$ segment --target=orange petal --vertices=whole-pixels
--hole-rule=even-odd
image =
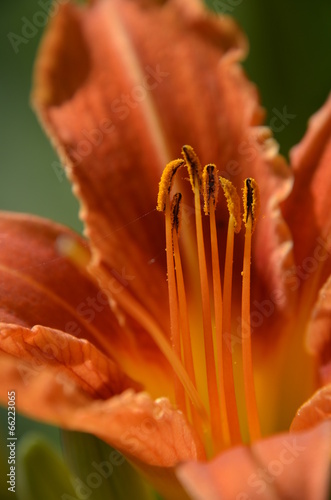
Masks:
[[[315,426],[319,423],[331,419],[331,385],[328,385],[315,392],[313,396],[299,408],[291,424],[291,431],[301,431]]]
[[[107,292],[110,290],[114,296],[121,290],[117,281],[108,282],[108,289],[100,289],[84,269],[79,269],[65,258],[60,256],[56,249],[56,242],[63,236],[68,237],[86,248],[86,241],[65,227],[37,217],[16,214],[0,213],[0,267],[3,279],[0,284],[0,321],[30,327],[39,324],[65,332],[77,337],[86,339],[119,362],[124,369],[137,377],[158,395],[163,388],[157,386],[165,383],[168,367],[164,365],[164,360],[155,345],[139,325],[131,324],[131,331],[123,326],[108,305]],[[149,380],[155,385],[148,384]]]
[[[119,276],[127,281],[127,288],[157,319],[167,333],[169,328],[164,250],[165,246],[162,218],[155,210],[159,178],[165,165],[179,154],[181,146],[188,141],[204,146],[204,152],[212,145],[211,155],[217,150],[219,133],[225,127],[220,122],[215,131],[219,93],[216,70],[220,57],[228,51],[244,50],[246,43],[235,23],[226,17],[216,18],[197,2],[190,0],[171,0],[160,5],[155,2],[122,1],[95,1],[89,8],[83,9],[66,4],[59,7],[59,13],[52,21],[42,45],[35,75],[34,103],[44,124],[58,147],[82,204],[82,215],[96,255],[96,265],[103,263],[103,286],[107,286],[107,276]]]
[[[285,215],[293,235],[296,264],[301,267],[303,274],[307,274],[315,261],[324,263],[324,267],[321,280],[322,283],[330,273],[331,267],[331,256],[330,236],[331,222],[330,217],[331,207],[330,188],[331,138],[331,94],[323,107],[310,119],[308,129],[303,139],[291,152],[291,161],[295,178],[293,191],[287,201],[285,207]],[[326,261],[323,255],[329,258]]]
[[[15,325],[0,324],[0,351],[17,358],[18,369],[22,368],[21,372],[25,383],[29,383],[29,379],[34,371],[35,376],[49,366],[55,366],[59,374],[62,374],[72,380],[88,394],[94,398],[105,399],[122,392],[129,387],[138,389],[137,384],[124,374],[116,364],[85,339],[78,339],[73,336],[54,329],[38,326],[29,329]],[[24,377],[24,372],[28,363],[32,370],[28,370],[28,376]]]
[[[278,435],[256,443],[250,448],[239,447],[223,454],[206,464],[194,463],[185,464],[179,467],[177,475],[192,499],[197,500],[219,500],[219,498],[244,500],[262,498],[275,499],[312,500],[325,498],[328,490],[330,456],[331,444],[331,424],[325,424],[303,433]]]
[[[66,259],[60,256],[56,249],[56,243],[61,236],[70,237],[80,245],[86,248],[86,241],[65,227],[37,217],[17,214],[0,213],[0,265],[2,277],[0,288],[1,299],[0,306],[0,321],[19,324],[29,327],[40,324],[66,332],[75,336],[87,339],[107,352],[111,351],[116,352],[114,348],[123,338],[123,334],[114,315],[110,309],[104,292],[99,289],[88,275],[79,270]],[[112,336],[107,339],[105,332]]]
[[[93,401],[89,395],[78,386],[74,379],[60,373],[55,366],[47,366],[36,376],[31,377],[26,385],[15,361],[9,356],[0,355],[1,372],[6,383],[2,384],[0,392],[2,403],[7,403],[7,390],[16,390],[17,409],[31,417],[40,419],[68,429],[92,433],[120,451],[142,470],[156,486],[168,498],[186,498],[173,473],[172,467],[181,461],[205,458],[203,447],[194,431],[187,423],[181,412],[174,410],[165,398],[154,401],[145,393],[136,393],[130,389],[119,395],[104,401]]]
[[[131,458],[153,465],[169,467],[178,463],[179,461],[204,458],[204,449],[195,432],[190,428],[181,412],[173,409],[166,397],[153,401],[147,393],[136,393],[131,389],[109,399],[95,401],[86,389],[88,378],[88,367],[60,369],[54,362],[52,366],[46,365],[36,374],[34,368],[23,360],[21,367],[11,357],[2,355],[0,359],[5,383],[1,386],[1,402],[7,403],[7,390],[15,390],[17,394],[17,409],[31,417],[52,423],[68,429],[87,431],[99,437]],[[22,376],[23,367],[28,378]],[[80,375],[72,374],[75,369]],[[99,387],[103,384],[99,380]],[[100,377],[104,375],[101,370]]]

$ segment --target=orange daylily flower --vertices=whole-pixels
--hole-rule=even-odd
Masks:
[[[80,201],[87,241],[60,225],[31,216],[2,213],[0,219],[1,308],[0,363],[6,386],[1,388],[1,402],[7,403],[7,388],[17,391],[19,411],[65,428],[91,432],[119,450],[144,472],[165,498],[286,498],[309,499],[324,498],[327,489],[331,444],[330,274],[331,270],[329,168],[331,157],[331,98],[312,119],[307,134],[291,155],[291,169],[280,155],[270,130],[262,125],[264,115],[254,86],[248,82],[239,64],[247,50],[247,41],[231,18],[209,14],[200,3],[192,0],[143,1],[95,0],[87,8],[64,3],[50,23],[37,60],[33,100],[41,120],[59,152]],[[238,207],[236,192],[244,186],[245,229],[235,236]],[[166,218],[155,210],[160,177],[167,164],[160,186],[159,209],[165,210]],[[201,213],[203,188],[208,216]],[[184,143],[183,158],[175,163]]]

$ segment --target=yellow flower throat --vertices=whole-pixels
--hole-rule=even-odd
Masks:
[[[213,454],[229,446],[238,444],[242,442],[236,398],[231,341],[231,309],[234,233],[238,233],[241,228],[240,199],[234,186],[229,180],[219,177],[215,165],[209,164],[202,169],[200,162],[193,149],[189,145],[182,148],[183,159],[174,160],[166,166],[160,181],[157,209],[165,212],[168,283],[171,335],[171,349],[162,350],[174,369],[174,390],[177,407],[184,413],[195,428],[204,442],[208,454]],[[192,341],[188,302],[186,293],[179,241],[179,233],[181,218],[181,193],[171,194],[174,178],[180,167],[187,167],[194,196],[196,242],[200,283],[203,339],[204,349],[208,408],[205,407],[203,395],[199,391],[197,381],[197,368],[194,361],[196,355]],[[256,401],[253,373],[251,347],[250,306],[250,281],[251,237],[255,227],[259,209],[259,189],[254,179],[249,178],[244,181],[243,195],[245,235],[242,281],[241,330],[242,362],[243,367],[245,404],[250,441],[258,439],[261,434]],[[215,212],[220,184],[226,198],[229,214],[223,282],[223,291],[221,282]],[[209,217],[211,264],[211,273],[208,274],[202,216],[201,195],[204,200],[204,211]]]

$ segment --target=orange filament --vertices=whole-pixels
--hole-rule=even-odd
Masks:
[[[210,215],[210,235],[211,245],[212,267],[213,289],[216,342],[218,375],[220,399],[221,424],[219,427],[222,436],[218,439],[224,447],[229,446],[230,442],[229,426],[226,409],[226,403],[224,385],[224,374],[222,346],[222,312],[223,308],[222,297],[222,290],[220,276],[219,257],[216,225],[215,210],[218,193],[219,181],[215,165],[208,165],[204,168],[203,175],[204,209],[205,213]]]
[[[173,236],[174,246],[174,251],[176,271],[178,292],[180,311],[180,321],[182,337],[183,350],[184,366],[194,385],[196,386],[196,382],[193,358],[191,340],[189,321],[187,302],[181,260],[178,241],[178,235],[176,231]]]
[[[226,179],[220,178],[221,183],[227,203],[229,214],[224,275],[224,288],[223,309],[222,340],[223,368],[225,376],[224,381],[224,387],[226,404],[231,440],[232,444],[237,444],[241,442],[241,437],[236,399],[233,368],[232,342],[231,327],[232,280],[233,266],[234,232],[239,232],[241,227],[240,208],[240,199],[232,183]]]
[[[257,440],[261,437],[261,433],[256,399],[253,370],[251,344],[250,304],[250,278],[251,256],[251,238],[253,230],[253,217],[256,222],[257,210],[256,205],[258,198],[256,191],[257,187],[253,179],[248,179],[245,181],[244,196],[244,205],[245,209],[244,218],[246,230],[245,235],[244,255],[243,264],[242,301],[242,348],[245,396],[248,424],[249,432],[251,441]]]
[[[222,347],[224,374],[225,372],[224,385],[226,404],[231,440],[232,444],[239,444],[241,441],[241,437],[235,391],[233,368],[232,346],[231,323],[231,311],[232,289],[233,256],[234,240],[234,217],[230,213],[228,227],[225,262],[224,279],[223,310],[223,320],[222,335],[223,345]]]
[[[208,392],[210,410],[212,433],[216,443],[219,436],[219,430],[221,418],[218,394],[215,360],[212,331],[212,325],[210,305],[210,299],[208,279],[202,224],[200,197],[200,193],[196,180],[195,197],[196,231],[200,277],[200,281],[202,301],[202,315],[204,335],[205,351]]]
[[[215,209],[213,205],[210,209],[210,233],[211,241],[212,263],[213,281],[214,303],[215,324],[216,336],[217,358],[220,398],[221,423],[222,433],[222,440],[224,447],[229,446],[230,442],[229,424],[226,409],[226,402],[224,382],[225,376],[223,360],[223,344],[222,323],[223,303],[220,277],[219,260],[215,215]]]

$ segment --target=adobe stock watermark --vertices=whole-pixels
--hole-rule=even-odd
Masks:
[[[316,241],[316,245],[311,256],[305,257],[300,265],[294,266],[286,271],[284,275],[284,282],[288,286],[289,290],[293,292],[297,291],[304,281],[308,280],[313,273],[317,271],[319,266],[329,258],[331,257],[331,251],[330,242],[324,240],[319,236]],[[251,334],[253,334],[255,329],[261,327],[266,318],[270,317],[275,313],[276,307],[284,304],[286,300],[285,292],[281,289],[276,289],[271,292],[270,297],[261,301],[253,300],[250,317]],[[240,315],[236,317],[237,326],[235,334],[225,333],[226,344],[229,349],[233,348],[237,344],[242,344],[242,319]]]
[[[211,4],[213,9],[218,13],[221,14],[232,14],[235,9],[236,8],[242,4],[243,0],[213,0],[212,4]]]
[[[127,120],[131,110],[136,108],[141,102],[145,100],[149,92],[157,88],[170,74],[169,72],[165,71],[158,64],[153,68],[147,65],[144,69],[144,75],[140,83],[132,87],[128,94],[123,93],[112,101],[111,106],[111,111],[118,116],[120,120]]]
[[[68,334],[57,338],[54,342],[43,343],[41,347],[37,348],[32,346],[29,352],[31,358],[28,363],[22,360],[18,365],[18,371],[25,385],[29,384],[31,380],[48,366],[57,363],[61,357],[60,352],[68,350],[71,336],[82,338],[82,328],[85,323],[89,324],[93,322],[98,314],[99,314],[107,307],[109,307],[109,297],[122,292],[135,277],[126,273],[125,268],[123,268],[121,274],[113,270],[115,276],[109,281],[107,289],[100,289],[94,297],[88,296],[76,306],[76,312],[81,321],[77,321],[73,319],[66,322],[64,326],[64,333]],[[65,386],[70,385],[70,381],[65,376],[64,378],[59,374],[59,382]]]
[[[142,442],[151,440],[151,435],[155,432],[157,428],[157,424],[155,420],[151,417],[146,417],[140,424],[135,426],[131,426],[128,430],[125,431],[121,437],[121,441],[127,452],[131,454],[135,454],[142,445]]]
[[[129,93],[124,93],[113,99],[110,105],[110,110],[109,117],[104,117],[99,124],[92,128],[87,129],[83,128],[81,131],[81,138],[75,145],[71,145],[67,150],[68,154],[75,166],[80,165],[83,159],[91,155],[95,149],[100,146],[109,135],[115,132],[117,123],[128,119],[132,110],[136,109],[148,96],[150,91],[154,90],[159,85],[168,77],[170,73],[163,70],[158,63],[155,67],[147,66],[144,69],[144,73],[141,82],[131,88]],[[62,182],[65,176],[64,170],[60,161],[53,161],[51,165],[58,180]]]
[[[272,131],[276,133],[278,133],[284,130],[290,123],[293,120],[298,116],[296,115],[288,112],[287,107],[288,106],[283,106],[283,108],[281,111],[274,107],[272,110],[273,115],[269,122],[269,126]]]
[[[255,472],[248,477],[247,484],[252,490],[252,495],[245,492],[241,492],[236,495],[236,500],[250,500],[255,499],[258,495],[262,498],[266,498],[265,496],[268,491],[268,486],[273,484],[278,477],[282,475],[285,469],[293,464],[298,457],[306,450],[306,447],[298,444],[294,436],[291,442],[284,440],[282,444],[283,448],[275,458],[268,463],[267,467],[261,468],[257,468]]]
[[[74,497],[66,492],[61,495],[61,500],[83,500],[88,500],[96,489],[100,487],[104,481],[109,479],[114,472],[114,468],[121,466],[126,461],[123,455],[115,450],[112,450],[109,455],[108,459],[99,463],[94,461],[91,462],[91,472],[85,477],[84,481],[80,478],[78,476],[73,479],[73,486],[75,491],[76,497]]]
[[[78,477],[74,478],[73,484],[77,498],[80,500],[88,500],[96,489],[102,485],[103,481],[108,480],[115,471],[115,467],[119,467],[127,461],[122,454],[115,450],[112,450],[109,455],[108,460],[97,463],[96,461],[91,462],[91,471],[84,480]],[[157,428],[157,422],[151,417],[146,417],[138,425],[129,427],[121,436],[121,440],[128,453],[134,454],[141,445],[141,441],[149,441],[152,439],[152,435]],[[61,497],[61,500],[76,500],[75,498],[65,492]]]
[[[20,34],[12,32],[7,32],[7,37],[16,55],[19,51],[21,45],[25,45],[38,34],[39,30],[45,27],[48,21],[49,17],[53,17],[58,12],[59,4],[64,4],[68,2],[68,0],[38,0],[37,5],[41,9],[36,11],[30,19],[25,16],[21,17],[21,25]]]
[[[254,135],[251,135],[247,138],[239,143],[236,150],[238,156],[243,159],[233,159],[228,161],[224,167],[220,166],[221,170],[218,175],[230,180],[242,173],[242,161],[254,162],[261,153],[262,146]],[[286,104],[284,105],[282,110],[278,110],[275,106],[272,110],[272,116],[266,126],[274,133],[280,133],[298,116],[288,112]]]
[[[74,149],[72,146],[68,151],[76,165],[81,163],[82,159],[90,155],[94,149],[96,147],[100,146],[106,136],[110,135],[115,129],[115,127],[111,120],[104,118],[98,126],[90,129],[82,129],[81,134],[83,138],[78,142]],[[59,182],[63,182],[65,175],[65,168],[60,161],[54,160],[51,165],[54,172]]]

